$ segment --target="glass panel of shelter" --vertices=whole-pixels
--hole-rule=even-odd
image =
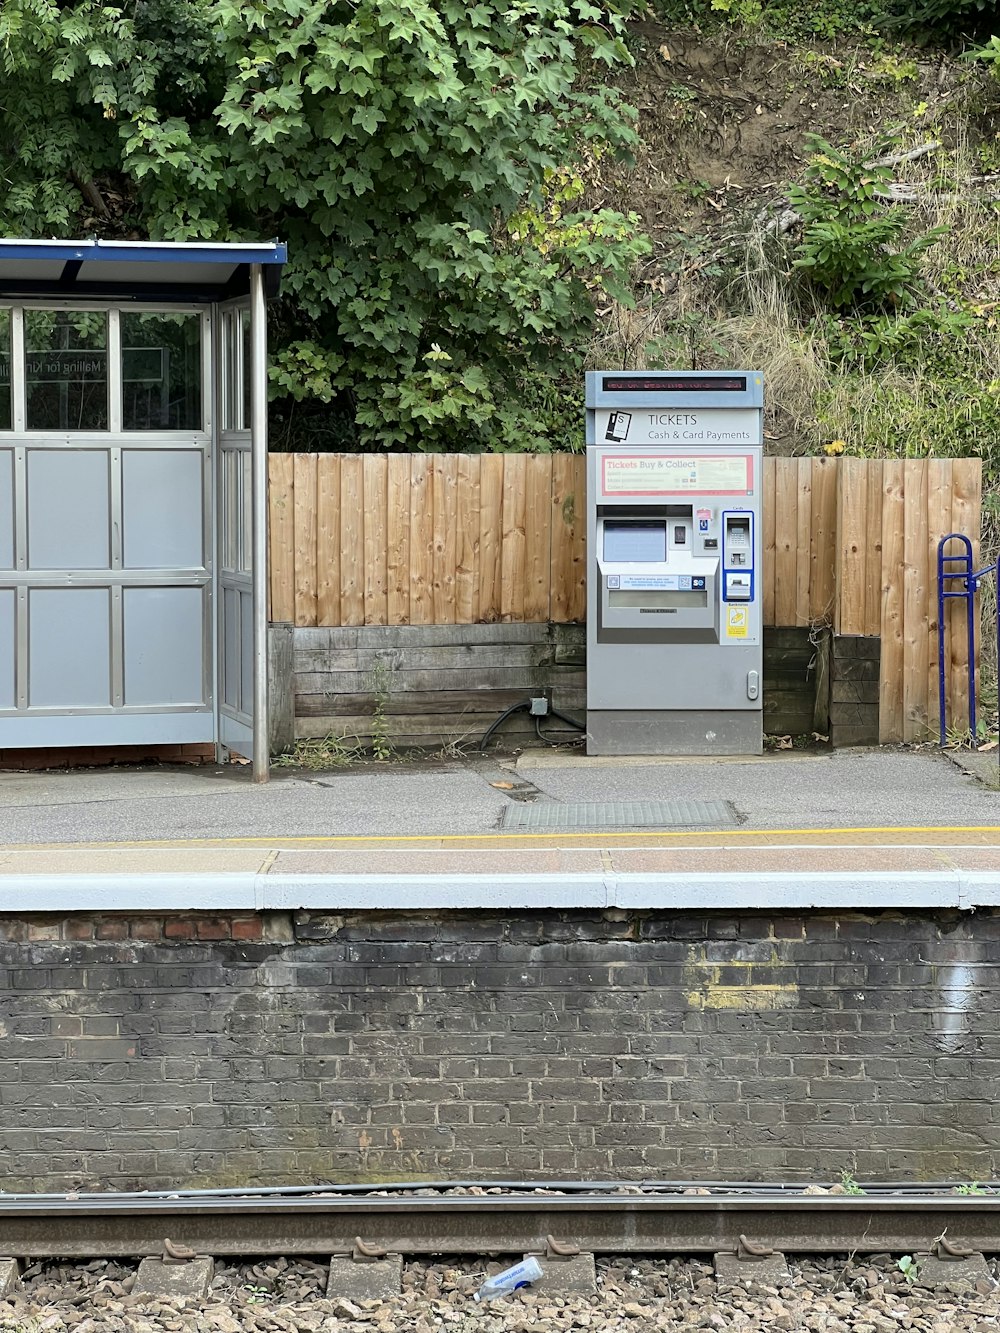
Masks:
[[[223,530],[222,551],[223,569],[235,573],[248,574],[252,566],[252,501],[251,454],[246,439],[225,444],[221,470]],[[221,330],[221,386],[223,431],[230,434],[245,433],[250,429],[250,313],[245,308],[231,307],[223,312]]]
[[[11,385],[11,324],[12,312],[8,310],[0,310],[0,431],[13,429]]]
[[[204,406],[204,345],[206,318],[201,311],[15,308],[0,309],[0,433],[19,427],[33,432],[102,433],[117,429],[127,432],[203,431],[206,421]],[[23,331],[18,339],[11,337],[14,319]]]
[[[250,430],[250,387],[251,337],[249,311],[243,308],[229,308],[223,312],[221,337],[222,365],[222,427],[224,431],[241,432]]]
[[[26,389],[26,429],[33,431],[106,431],[109,427],[108,400],[108,317],[106,311],[26,309],[24,313],[25,340],[24,377]]]
[[[197,312],[121,312],[122,376],[122,426],[125,431],[170,430],[200,430],[203,425],[201,354],[202,319]]]

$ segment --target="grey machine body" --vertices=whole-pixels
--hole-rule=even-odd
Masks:
[[[763,383],[759,372],[593,372],[587,374],[588,607],[587,624],[587,754],[750,755],[762,752],[761,492],[762,488]]]

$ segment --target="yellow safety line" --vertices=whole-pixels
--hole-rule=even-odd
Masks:
[[[308,844],[336,845],[353,844],[378,844],[382,845],[475,842],[514,843],[558,840],[562,842],[601,840],[610,845],[622,840],[675,840],[695,838],[717,842],[738,839],[765,839],[808,836],[823,838],[869,834],[892,835],[911,834],[936,835],[967,833],[992,834],[1000,844],[1000,825],[958,826],[857,826],[853,827],[772,829],[732,829],[717,832],[692,830],[658,831],[612,831],[577,832],[561,831],[504,833],[389,835],[290,835],[270,837],[250,837],[165,839],[113,842],[86,842],[10,844],[0,845],[2,851],[38,851],[55,848],[128,849],[199,847],[275,847]]]

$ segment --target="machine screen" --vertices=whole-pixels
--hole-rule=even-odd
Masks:
[[[603,559],[609,563],[630,562],[664,562],[666,558],[666,523],[661,521],[629,521],[604,519],[604,542]]]

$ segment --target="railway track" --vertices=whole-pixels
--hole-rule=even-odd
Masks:
[[[863,1194],[804,1193],[801,1186],[705,1182],[425,1182],[382,1186],[293,1187],[282,1189],[72,1194],[0,1194],[0,1253],[22,1259],[138,1258],[162,1254],[165,1236],[200,1253],[222,1256],[298,1256],[352,1253],[360,1236],[366,1245],[409,1256],[507,1254],[543,1249],[550,1238],[583,1251],[619,1255],[700,1254],[736,1250],[742,1236],[761,1246],[803,1255],[899,1253],[931,1250],[938,1239],[990,1254],[1000,1252],[1000,1193],[957,1194],[951,1184],[917,1186],[891,1183],[867,1186]]]

